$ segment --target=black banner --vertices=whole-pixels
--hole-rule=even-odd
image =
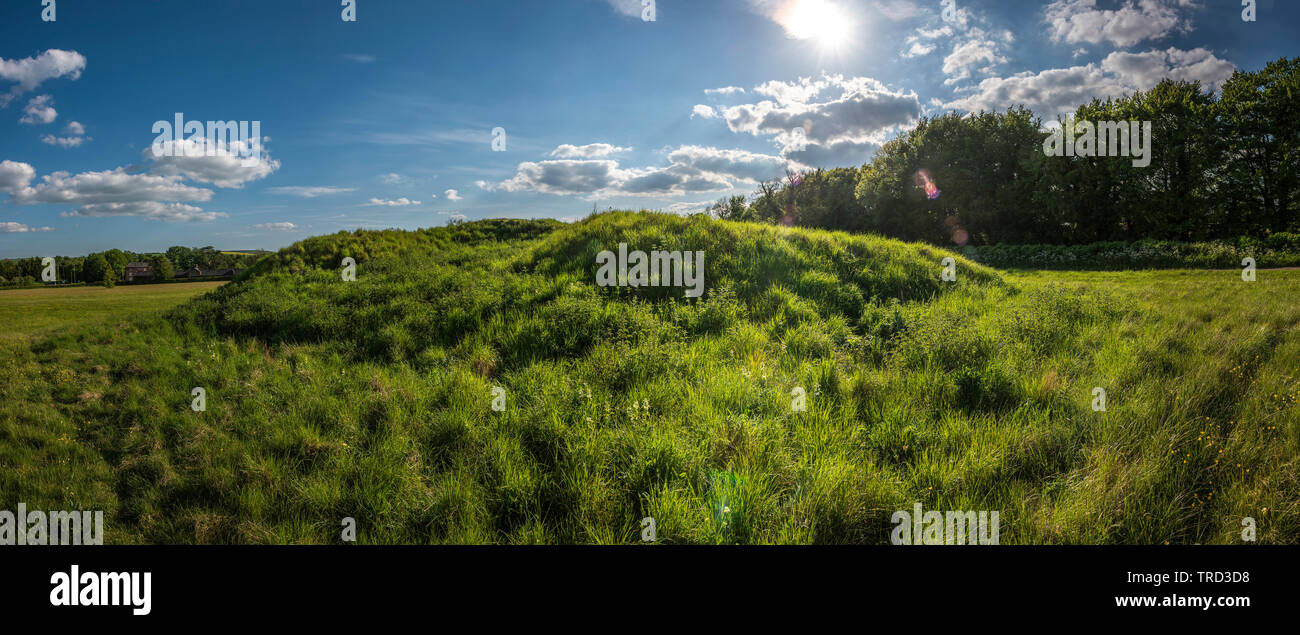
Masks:
[[[661,618],[713,606],[721,621],[754,619],[754,607],[773,611],[815,608],[827,614],[865,610],[920,611],[1045,612],[1122,623],[1130,619],[1223,620],[1283,615],[1294,603],[1293,571],[1297,547],[757,547],[735,548],[683,547],[134,547],[1,547],[0,602],[6,613],[56,622],[78,620],[187,625],[199,614],[214,623],[246,620],[251,614],[310,620],[375,616],[427,619],[432,614],[525,623],[563,607],[652,605]]]

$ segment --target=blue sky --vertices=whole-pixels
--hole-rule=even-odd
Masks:
[[[276,249],[308,236],[355,228],[428,227],[463,218],[527,217],[582,218],[595,206],[693,211],[724,195],[753,192],[757,180],[804,168],[860,165],[884,142],[925,115],[1026,105],[1048,119],[1092,97],[1118,96],[1170,76],[1217,86],[1235,69],[1257,69],[1269,60],[1297,54],[1299,3],[1258,0],[1256,22],[1243,22],[1241,0],[1063,0],[1027,1],[925,0],[656,0],[653,21],[643,20],[642,0],[478,0],[467,2],[356,0],[356,22],[344,22],[340,0],[123,1],[56,0],[54,22],[42,21],[41,0],[9,0],[0,14],[0,257],[76,255],[113,248],[159,252],[172,245]],[[178,112],[188,121],[259,121],[261,150],[248,162],[234,155],[153,157],[154,123],[173,120]],[[493,129],[505,130],[505,151],[493,151]]]

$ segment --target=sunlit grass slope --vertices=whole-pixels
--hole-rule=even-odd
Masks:
[[[356,518],[361,542],[639,543],[642,517],[655,517],[659,543],[888,543],[891,513],[920,501],[926,509],[1000,511],[1003,543],[1239,543],[1243,516],[1258,519],[1260,543],[1300,541],[1297,460],[1300,449],[1298,272],[1263,272],[1254,284],[1230,273],[1002,275],[941,250],[879,238],[644,213],[607,213],[568,226],[549,221],[490,221],[412,232],[356,232],[313,238],[271,255],[237,281],[172,311],[166,319],[140,318],[124,329],[80,328],[7,349],[0,395],[0,507],[106,509],[109,540],[120,542],[338,542],[341,519]],[[680,288],[597,288],[595,255],[622,242],[632,249],[705,251],[706,295],[686,300]],[[345,256],[357,260],[357,282],[343,282],[338,272]],[[191,412],[191,388],[207,388],[207,412]],[[956,284],[939,279],[945,256],[959,263]],[[1093,387],[1108,390],[1107,412],[1091,409]],[[506,410],[492,411],[493,387],[505,389]],[[807,411],[792,409],[796,387],[807,392]]]

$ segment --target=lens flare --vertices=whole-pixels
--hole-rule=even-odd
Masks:
[[[914,181],[917,187],[924,190],[929,200],[937,200],[940,196],[941,192],[938,188],[928,171],[921,170],[916,173]]]

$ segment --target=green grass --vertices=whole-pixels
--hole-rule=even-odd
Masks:
[[[0,342],[21,342],[45,333],[62,331],[84,324],[99,324],[107,320],[120,320],[146,312],[166,310],[222,285],[225,281],[170,285],[124,286],[107,289],[99,286],[10,290],[0,290],[0,323],[5,325],[0,332]]]
[[[567,227],[550,221],[494,221],[412,232],[356,232],[308,239],[260,262],[237,281],[158,316],[139,316],[121,328],[75,326],[4,344],[7,381],[0,385],[0,508],[105,509],[108,541],[160,543],[337,543],[342,517],[354,517],[365,543],[637,543],[642,517],[654,516],[660,543],[885,543],[892,513],[920,500],[928,510],[999,510],[1003,543],[1240,543],[1241,517],[1256,518],[1262,543],[1300,542],[1300,409],[1298,272],[1260,272],[1258,283],[1244,283],[1236,272],[1082,273],[1001,273],[961,259],[957,284],[940,281],[942,250],[879,238],[653,214],[609,213]],[[706,296],[684,300],[679,289],[596,288],[595,254],[622,241],[637,249],[705,250]],[[345,255],[359,261],[357,282],[342,282],[336,270]],[[207,388],[207,412],[190,412],[190,389]],[[1107,412],[1091,410],[1093,387],[1107,389]],[[491,410],[493,386],[507,389],[506,412]],[[793,388],[807,390],[807,412],[791,410]]]

